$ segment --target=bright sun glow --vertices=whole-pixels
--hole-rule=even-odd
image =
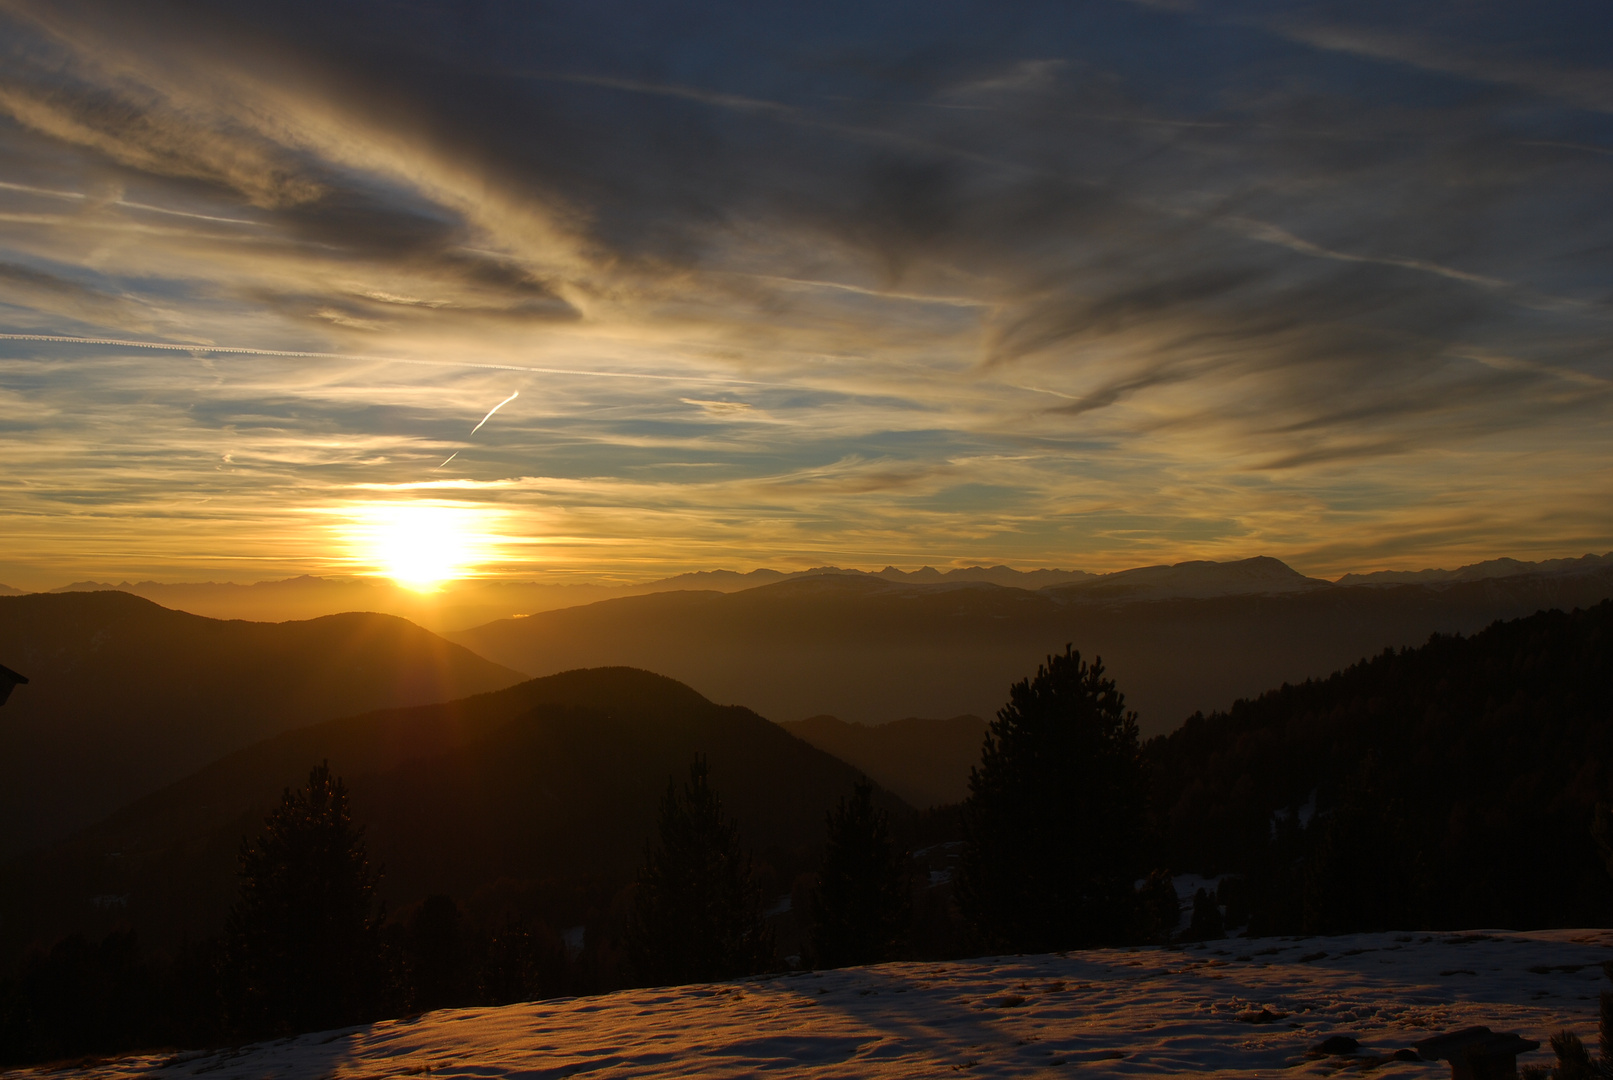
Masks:
[[[429,592],[445,583],[468,575],[486,558],[491,544],[480,510],[448,504],[410,503],[373,505],[359,509],[353,515],[353,523],[346,531],[352,557],[408,588]]]

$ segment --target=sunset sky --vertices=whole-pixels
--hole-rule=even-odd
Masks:
[[[389,545],[441,541],[460,570],[520,578],[638,579],[703,568],[1006,564],[1104,570],[1186,559],[1274,555],[1313,575],[1606,552],[1613,536],[1613,6],[1583,4],[1130,2],[982,3],[0,3],[0,583],[45,588],[80,579],[238,580],[387,570]]]

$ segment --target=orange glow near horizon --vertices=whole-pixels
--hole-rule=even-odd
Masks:
[[[477,575],[478,568],[490,558],[497,539],[490,533],[486,510],[443,503],[387,503],[357,507],[347,512],[351,522],[341,530],[349,558],[404,587],[421,592],[432,592],[449,582]]]

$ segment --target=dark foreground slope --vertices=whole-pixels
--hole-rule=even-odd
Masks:
[[[281,624],[218,621],[167,609],[122,592],[0,596],[0,662],[28,676],[0,713],[0,857],[67,834],[226,753],[288,728],[371,709],[453,699],[518,682],[521,676],[394,616],[354,613]]]
[[[1272,687],[1337,669],[1385,647],[1418,644],[1434,632],[1473,632],[1496,620],[1554,607],[1588,606],[1613,595],[1613,567],[1572,575],[1534,575],[1451,583],[1342,587],[1300,577],[1272,559],[1232,564],[1194,564],[1194,581],[1174,582],[1140,571],[1142,592],[1117,592],[1110,580],[1032,591],[983,583],[927,586],[829,574],[730,593],[678,592],[619,599],[492,624],[449,636],[483,655],[536,676],[585,665],[626,664],[669,674],[718,701],[742,701],[780,721],[824,714],[873,724],[900,716],[993,715],[1011,684],[1068,641],[1088,656],[1100,654],[1149,733],[1167,732],[1196,710],[1222,708]],[[1233,594],[1154,598],[1166,586],[1198,592],[1240,590]]]
[[[673,680],[628,668],[568,672],[452,703],[372,713],[287,732],[236,753],[142,800],[63,845],[12,861],[0,875],[0,938],[9,956],[31,940],[47,942],[67,930],[97,931],[126,920],[157,942],[217,933],[234,890],[235,857],[242,834],[255,831],[283,788],[305,780],[309,765],[324,760],[349,783],[355,819],[367,824],[371,860],[386,867],[381,892],[395,909],[434,892],[469,897],[500,882],[577,881],[594,874],[624,881],[638,862],[669,776],[683,778],[696,751],[708,755],[712,778],[747,842],[760,850],[810,848],[822,840],[825,813],[855,780],[856,771],[744,708],[717,706]]]
[[[1439,636],[1418,649],[1385,652],[1326,678],[1274,690],[1218,714],[1190,719],[1180,730],[1146,744],[1155,799],[1174,868],[1248,874],[1257,930],[1266,933],[1377,928],[1606,925],[1613,916],[1613,881],[1591,834],[1594,805],[1613,798],[1613,601],[1585,611],[1551,611],[1494,625],[1469,638]]]
[[[878,725],[853,724],[826,715],[781,724],[788,732],[850,764],[918,809],[961,802],[967,795],[971,769],[979,762],[987,725],[979,716],[963,715],[945,719],[907,718]]]

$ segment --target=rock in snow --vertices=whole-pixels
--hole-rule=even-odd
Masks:
[[[222,1080],[404,1076],[471,1077],[851,1077],[984,1076],[1323,1075],[1346,1065],[1372,1068],[1376,1076],[1444,1077],[1446,1066],[1407,1059],[1406,1047],[1435,1033],[1481,1024],[1540,1040],[1566,1027],[1594,1046],[1598,991],[1609,985],[1599,965],[1613,956],[1613,930],[1388,934],[1218,941],[1178,949],[1107,950],[941,963],[903,963],[486,1008],[444,1010],[412,1018],[219,1051],[133,1057],[29,1075]],[[1549,1063],[1550,1051],[1536,1051],[1518,1063]],[[1349,1057],[1327,1053],[1359,1041]]]

